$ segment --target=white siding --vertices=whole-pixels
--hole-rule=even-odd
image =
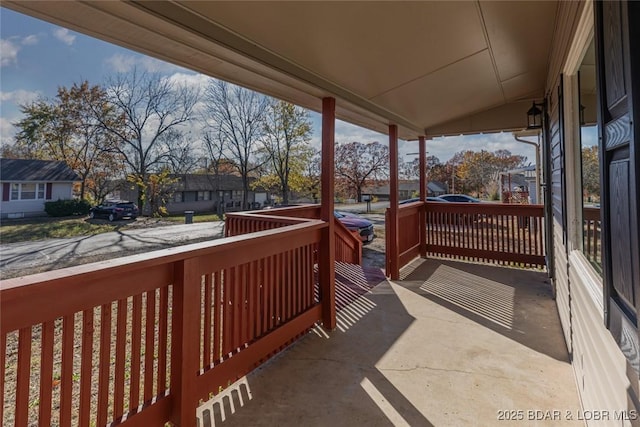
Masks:
[[[628,392],[638,385],[632,385],[627,377],[627,373],[630,369],[632,377],[637,374],[630,367],[604,324],[601,286],[597,275],[590,272],[591,268],[581,254],[574,252],[570,257],[571,306],[573,346],[573,365],[584,410],[589,411],[610,411],[612,414],[635,410],[633,403],[633,393]],[[615,420],[613,414],[610,421],[597,423],[598,426],[611,426],[632,425],[630,421]]]
[[[568,275],[567,276],[568,266],[568,261],[566,255],[566,250],[562,242],[562,229],[560,225],[554,221],[554,245],[555,267],[554,282],[556,293],[556,301],[559,315],[568,351],[571,352],[572,348],[571,321],[571,306],[570,302],[571,298]]]
[[[71,183],[53,183],[52,188],[52,192],[51,201],[71,199],[73,196],[73,187]]]
[[[0,215],[3,219],[12,214],[16,214],[27,217],[32,216],[46,215],[44,208],[45,202],[50,200],[28,200],[6,201],[1,201],[2,197],[0,194]],[[50,201],[69,199],[71,199],[73,195],[73,190],[72,183],[53,183],[52,188],[52,196]]]

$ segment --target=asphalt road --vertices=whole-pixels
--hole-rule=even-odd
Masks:
[[[223,229],[223,221],[210,222],[126,230],[79,237],[7,244],[0,245],[0,277],[5,278],[64,267],[77,264],[102,260],[140,252],[144,252],[194,242],[222,237]]]

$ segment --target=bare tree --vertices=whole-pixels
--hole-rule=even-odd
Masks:
[[[192,172],[198,166],[201,159],[201,152],[195,142],[191,133],[176,132],[172,130],[165,134],[166,138],[163,138],[163,151],[168,153],[165,162],[166,166],[171,174],[187,174]]]
[[[125,130],[109,128],[120,140],[118,148],[133,176],[133,183],[146,182],[149,173],[161,169],[169,157],[174,142],[179,140],[183,126],[192,119],[194,108],[199,96],[198,91],[185,85],[179,85],[158,74],[150,74],[134,69],[131,73],[117,75],[108,81],[108,93],[110,101],[125,121]],[[142,211],[145,201],[145,186],[138,185],[139,194],[138,201]]]
[[[352,142],[347,144],[337,145],[335,155],[335,162],[336,174],[346,182],[350,188],[356,192],[358,202],[362,201],[362,188],[372,180],[384,178],[388,176],[388,172],[389,152],[388,147],[377,142],[366,144],[358,142]]]
[[[247,89],[217,80],[212,80],[205,93],[205,112],[211,131],[216,133],[215,138],[221,145],[224,152],[228,152],[229,159],[236,167],[242,179],[243,189],[243,208],[248,207],[249,175],[261,166],[256,161],[256,155],[260,146],[259,142],[264,133],[264,123],[266,111],[269,104],[267,97]]]

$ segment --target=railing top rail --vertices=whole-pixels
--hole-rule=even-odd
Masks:
[[[230,218],[240,218],[263,219],[275,223],[283,223],[294,224],[312,221],[317,219],[307,218],[295,217],[264,214],[260,214],[245,212],[242,213],[236,213],[226,215]]]
[[[313,212],[317,210],[319,215],[320,204],[311,204],[309,205],[291,206],[258,211],[236,212],[227,214],[227,216],[233,217],[234,216],[242,217],[259,215],[271,217],[291,217],[300,219],[304,217],[298,215],[302,212]]]
[[[450,213],[482,213],[497,214],[516,215],[539,216],[543,216],[544,212],[544,205],[538,204],[529,204],[525,205],[517,204],[495,203],[466,203],[444,202],[430,202],[425,204],[427,212],[434,211]]]

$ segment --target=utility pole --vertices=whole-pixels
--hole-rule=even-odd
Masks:
[[[455,193],[455,167],[456,166],[452,165],[452,180],[451,193]]]

